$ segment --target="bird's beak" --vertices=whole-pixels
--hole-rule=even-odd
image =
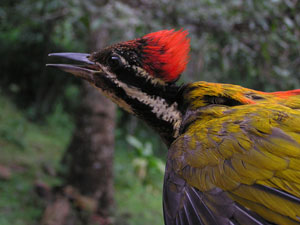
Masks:
[[[83,63],[82,65],[72,64],[46,64],[46,66],[51,67],[55,67],[72,74],[78,77],[88,81],[94,83],[94,75],[97,73],[101,73],[102,71],[100,67],[94,62],[89,59],[90,58],[90,54],[80,53],[52,53],[47,56],[54,57],[59,57],[68,59]]]

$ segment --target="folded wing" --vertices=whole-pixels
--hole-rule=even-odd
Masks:
[[[184,133],[174,142],[169,150],[169,154],[164,187],[164,202],[165,220],[167,225],[176,224],[291,224],[300,224],[300,112],[281,105],[270,105],[259,104],[237,106],[223,111],[221,116],[215,117],[211,116],[212,108],[208,119],[203,119],[206,111],[199,113],[199,118],[185,129]]]

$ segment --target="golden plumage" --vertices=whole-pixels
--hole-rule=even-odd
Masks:
[[[218,84],[202,82],[197,82],[188,86],[184,96],[185,103],[191,112],[187,118],[183,121],[184,131],[171,146],[169,155],[175,173],[180,175],[190,185],[205,193],[217,188],[221,189],[232,199],[247,208],[255,212],[265,219],[277,224],[300,224],[300,203],[299,199],[294,201],[277,194],[275,190],[285,193],[292,197],[300,198],[300,92],[293,91],[289,96],[287,92],[267,93],[260,92],[228,84]],[[230,102],[232,106],[227,106],[221,102]],[[269,187],[274,189],[263,188]]]

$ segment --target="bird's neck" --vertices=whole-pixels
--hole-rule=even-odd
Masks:
[[[182,114],[179,108],[181,96],[180,87],[173,85],[169,85],[162,87],[157,86],[155,91],[153,91],[153,95],[143,92],[136,94],[136,96],[140,96],[135,103],[130,105],[134,108],[134,113],[138,117],[144,121],[157,132],[161,137],[168,147],[178,136],[181,123],[182,119]]]
[[[98,76],[95,85],[101,92],[122,108],[130,113],[135,115],[145,122],[159,134],[168,147],[178,135],[179,129],[182,119],[182,114],[179,108],[181,96],[181,87],[174,84],[164,84],[154,83],[146,80],[142,77],[135,77],[136,82],[140,80],[137,84],[131,85],[124,81],[117,79],[110,79],[103,76]]]

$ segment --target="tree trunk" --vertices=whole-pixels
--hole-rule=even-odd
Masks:
[[[76,129],[67,153],[67,158],[70,166],[67,176],[67,182],[78,190],[81,194],[98,200],[98,207],[97,211],[103,216],[108,216],[109,209],[113,203],[113,163],[114,141],[114,120],[115,108],[113,104],[95,89],[85,82],[83,85],[82,98],[83,96],[82,102],[77,117]]]
[[[87,197],[92,201],[97,201],[96,217],[100,224],[110,224],[109,220],[110,212],[114,204],[113,195],[113,157],[114,149],[115,105],[105,97],[96,89],[86,82],[84,82],[82,90],[82,100],[80,108],[77,114],[76,123],[76,129],[72,140],[66,155],[70,166],[68,171],[67,178],[68,184],[75,188],[82,195]],[[91,50],[94,51],[105,46],[107,34],[106,30],[96,30],[91,32],[89,45]],[[91,24],[95,18],[91,15]]]
[[[113,172],[114,138],[115,116],[115,105],[101,94],[99,91],[86,82],[82,84],[81,97],[81,102],[78,110],[76,114],[76,127],[70,144],[63,158],[63,163],[67,169],[65,176],[65,184],[61,189],[59,193],[54,196],[52,203],[48,205],[44,213],[41,223],[45,225],[93,224],[102,225],[111,225],[110,214],[114,205]],[[91,51],[95,51],[107,45],[108,33],[106,29],[99,29],[97,30],[92,30],[89,35],[90,39],[88,44]],[[88,12],[90,16],[90,26],[96,19],[96,14]],[[61,212],[61,202],[67,210]],[[71,205],[68,200],[73,200]]]

